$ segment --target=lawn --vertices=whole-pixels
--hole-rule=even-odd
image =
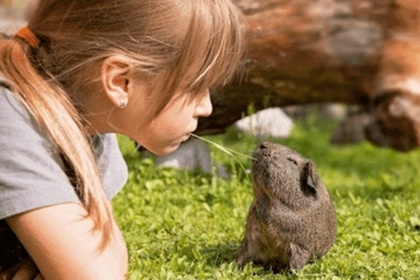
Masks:
[[[420,179],[419,175],[420,149],[407,154],[376,147],[366,142],[355,145],[333,146],[328,142],[336,122],[322,122],[311,117],[308,121],[296,124],[291,137],[286,140],[270,139],[295,149],[315,162],[319,172],[331,195],[336,207],[338,226],[336,243],[329,253],[322,258],[305,266],[303,270],[293,273],[276,275],[249,264],[241,272],[237,269],[233,259],[243,236],[246,217],[252,200],[251,177],[246,171],[250,166],[250,161],[246,156],[233,158],[210,145],[214,163],[223,164],[232,175],[228,180],[201,173],[156,168],[152,160],[138,155],[131,141],[123,137],[119,138],[121,147],[130,169],[129,181],[124,189],[113,201],[117,218],[126,239],[130,256],[129,279],[337,279],[420,279]],[[239,133],[229,131],[225,134],[206,138],[248,156],[261,140]]]

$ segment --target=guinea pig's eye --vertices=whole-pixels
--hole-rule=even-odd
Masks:
[[[292,158],[291,159],[290,157],[286,159],[291,162],[296,165],[297,165],[297,161]]]

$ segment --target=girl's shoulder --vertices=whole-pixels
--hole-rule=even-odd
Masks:
[[[0,154],[0,220],[9,216],[36,208],[56,204],[72,202],[80,202],[66,174],[62,159],[55,146],[39,127],[34,119],[24,105],[6,85],[0,85],[0,146],[2,150]],[[105,192],[109,198],[115,195],[127,181],[127,168],[120,152],[115,135],[111,134],[97,135],[93,141],[99,169]]]
[[[25,107],[10,89],[3,85],[0,88],[0,146],[3,150],[0,154],[0,219],[16,214],[37,208],[54,204],[68,202],[77,202],[79,201],[63,169],[59,155],[54,150],[54,146],[42,132],[37,125],[34,119],[30,117],[29,111]]]

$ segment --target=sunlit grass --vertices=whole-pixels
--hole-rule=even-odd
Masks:
[[[310,121],[295,126],[292,136],[286,140],[274,140],[297,150],[314,161],[322,178],[326,184],[335,203],[338,221],[338,231],[336,243],[329,253],[321,259],[306,266],[298,273],[274,275],[255,266],[247,265],[243,271],[237,270],[234,262],[235,254],[243,235],[245,221],[252,198],[251,177],[241,166],[248,170],[252,161],[248,158],[239,156],[233,159],[231,155],[213,145],[209,145],[214,163],[223,164],[231,174],[230,179],[223,179],[207,174],[156,168],[152,159],[139,157],[131,140],[120,137],[121,147],[130,169],[129,182],[113,202],[117,218],[125,236],[130,254],[130,279],[418,279],[420,258],[420,180],[418,173],[420,158],[420,150],[405,154],[388,149],[378,148],[366,142],[355,145],[337,147],[329,144],[329,138],[335,123]],[[229,131],[222,135],[205,137],[211,141],[242,154],[250,156],[253,150],[262,140],[237,132]]]

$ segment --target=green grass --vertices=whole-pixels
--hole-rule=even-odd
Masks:
[[[335,245],[325,257],[305,266],[300,272],[276,275],[249,264],[241,271],[237,270],[234,260],[236,251],[242,239],[248,208],[252,200],[251,177],[240,167],[250,168],[250,161],[247,157],[234,159],[211,146],[213,161],[225,166],[232,175],[228,180],[196,172],[178,171],[170,169],[157,169],[151,159],[142,158],[135,152],[133,142],[120,136],[120,144],[130,169],[128,184],[113,202],[117,218],[125,237],[130,254],[129,279],[420,279],[420,178],[418,174],[420,158],[420,149],[407,154],[376,147],[366,142],[354,145],[336,147],[328,143],[334,124],[311,119],[307,122],[296,125],[290,139],[277,141],[297,150],[314,161],[335,203],[338,222],[338,232]],[[207,137],[227,147],[248,155],[262,141],[243,134],[229,131],[223,135]]]

